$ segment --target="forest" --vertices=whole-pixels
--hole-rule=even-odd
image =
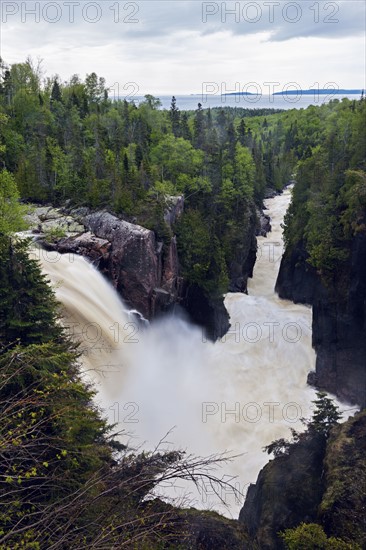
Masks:
[[[280,113],[259,109],[259,115],[253,110],[227,107],[204,110],[199,103],[195,112],[180,112],[173,96],[170,111],[159,111],[159,99],[148,95],[138,107],[132,102],[109,99],[104,78],[91,73],[83,80],[74,74],[67,83],[49,77],[42,87],[40,69],[29,61],[8,67],[2,62],[2,76],[0,88],[1,139],[5,145],[1,154],[4,179],[9,172],[14,178],[22,200],[63,206],[66,200],[74,204],[108,209],[113,213],[152,229],[165,242],[172,237],[163,219],[166,196],[182,194],[185,198],[185,213],[177,229],[180,257],[186,279],[201,286],[208,293],[223,292],[228,286],[228,266],[249,221],[255,204],[261,206],[267,188],[279,190],[297,173],[299,194],[310,165],[315,179],[329,172],[338,183],[331,192],[324,182],[325,194],[335,192],[342,185],[346,170],[363,170],[364,136],[362,130],[365,108],[364,101],[334,100],[328,104]],[[362,175],[347,173],[348,198],[354,195],[351,190]],[[322,256],[315,241],[317,237],[308,233],[312,256]],[[315,218],[317,209],[314,200],[311,215]],[[327,159],[323,151],[324,146],[331,151]],[[325,218],[321,215],[318,224]]]
[[[337,270],[349,260],[350,243],[355,236],[366,231],[366,133],[366,101],[342,99],[304,109],[283,111],[228,108],[203,109],[200,103],[195,111],[181,112],[173,96],[170,110],[159,110],[159,99],[148,94],[138,106],[131,102],[110,99],[104,78],[92,73],[83,78],[74,74],[66,83],[56,76],[44,80],[39,68],[30,59],[9,66],[2,59],[0,82],[0,288],[1,304],[0,333],[0,550],[35,549],[190,548],[190,527],[195,522],[209,526],[212,521],[230,537],[232,548],[246,547],[250,540],[244,528],[213,513],[180,511],[158,500],[145,499],[163,479],[213,476],[209,465],[226,458],[201,459],[178,452],[137,453],[126,448],[93,404],[93,389],[84,385],[79,372],[79,351],[61,329],[57,301],[35,261],[29,258],[26,243],[15,238],[13,233],[24,228],[23,216],[26,203],[83,206],[107,211],[152,230],[167,244],[174,234],[164,220],[167,196],[184,195],[185,211],[174,227],[183,277],[190,284],[195,284],[212,297],[228,291],[230,263],[235,250],[242,245],[242,237],[269,192],[279,192],[291,181],[296,181],[292,203],[285,220],[285,237],[288,248],[302,241],[308,253],[308,261],[329,287]],[[340,544],[336,548],[358,548]]]

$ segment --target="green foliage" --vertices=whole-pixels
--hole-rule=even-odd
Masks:
[[[98,412],[91,404],[93,393],[84,386],[79,377],[77,365],[77,353],[65,336],[57,321],[56,302],[35,260],[29,259],[26,242],[12,242],[9,237],[2,236],[0,242],[0,285],[2,302],[0,332],[0,370],[2,374],[0,384],[0,451],[1,455],[0,478],[0,496],[2,503],[2,512],[0,516],[0,530],[5,537],[7,547],[16,548],[25,544],[30,548],[40,548],[37,538],[37,530],[33,531],[34,518],[40,518],[55,499],[60,501],[81,488],[91,474],[110,461],[111,452],[103,438],[107,431],[106,423],[100,419]],[[45,540],[41,548],[46,547]]]
[[[316,141],[307,141],[302,133],[297,150],[304,141],[308,143],[298,164],[292,204],[285,218],[285,244],[290,248],[300,242],[304,243],[309,256],[308,262],[317,269],[327,286],[334,287],[337,274],[346,273],[349,262],[351,241],[355,234],[366,231],[365,172],[366,167],[364,125],[366,110],[365,101],[353,102],[345,99],[341,101],[332,101],[329,106],[320,109],[322,128],[316,126],[312,118],[313,108],[305,110],[311,115],[310,120]],[[303,125],[297,124],[300,131]],[[344,293],[343,285],[340,291]]]
[[[218,108],[204,109],[200,104],[195,112],[181,112],[174,97],[169,111],[160,110],[160,100],[149,94],[139,105],[118,99],[110,102],[104,79],[93,72],[83,80],[74,74],[67,83],[60,84],[56,78],[49,79],[41,89],[41,70],[29,58],[25,63],[3,66],[3,75],[0,79],[0,119],[5,121],[0,130],[2,161],[14,177],[22,199],[57,204],[70,200],[73,204],[109,209],[117,214],[135,218],[138,223],[147,223],[157,233],[163,230],[160,209],[167,195],[184,194],[187,219],[181,230],[180,259],[188,276],[207,288],[224,289],[230,267],[239,257],[244,261],[242,236],[253,232],[252,216],[255,204],[261,205],[267,188],[279,190],[296,174],[293,202],[285,219],[285,240],[289,247],[303,240],[309,253],[309,262],[329,281],[337,266],[347,264],[350,238],[365,228],[364,212],[365,208],[364,190],[365,150],[364,126],[365,102],[337,101],[303,110],[278,111],[265,109]],[[190,211],[198,211],[201,226],[194,234],[194,243],[189,242]],[[15,200],[3,202],[15,213],[16,196],[10,191]],[[197,238],[208,238],[208,242],[198,245]]]
[[[8,234],[12,232],[24,229],[26,225],[23,220],[23,216],[25,213],[25,209],[19,202],[19,195],[16,183],[13,176],[6,169],[0,170],[0,234]]]
[[[291,429],[292,436],[290,440],[284,438],[280,438],[271,442],[268,446],[263,447],[263,451],[267,452],[267,454],[272,454],[276,457],[288,455],[290,450],[293,445],[299,442],[302,437],[300,433],[293,429]]]
[[[340,192],[338,203],[344,205],[344,209],[340,219],[342,225],[345,238],[350,238],[355,235],[366,230],[366,222],[365,218],[366,206],[366,172],[359,170],[347,170],[345,173],[345,183]]]
[[[215,293],[219,294],[223,292],[227,286],[228,282],[226,267],[221,248],[217,240],[211,236],[207,225],[198,210],[189,210],[177,227],[178,243],[180,255],[183,259],[183,275],[190,283],[198,285],[208,293]]]
[[[27,243],[23,241],[13,241],[8,237],[0,236],[0,294],[2,306],[0,320],[0,345],[8,346],[12,343],[27,344],[45,342],[60,338],[60,329],[55,322],[57,317],[54,297],[51,291],[45,284],[45,278],[41,273],[35,261],[30,259],[27,250]]]
[[[84,80],[74,74],[68,82],[60,83],[57,78],[48,79],[42,90],[41,84],[41,69],[29,60],[7,67],[3,63],[3,76],[0,80],[0,116],[7,120],[6,129],[1,129],[1,136],[6,146],[0,152],[6,165],[13,174],[22,199],[38,202],[50,202],[57,205],[69,200],[74,204],[109,209],[117,214],[134,217],[138,223],[146,223],[158,234],[166,232],[161,220],[161,208],[166,196],[184,194],[187,210],[198,211],[201,222],[209,228],[209,239],[199,247],[197,237],[207,238],[207,231],[202,228],[196,230],[193,246],[188,241],[181,243],[181,261],[192,281],[199,281],[208,293],[211,287],[214,293],[227,290],[227,273],[240,245],[237,238],[249,230],[250,212],[254,212],[253,199],[261,204],[266,186],[283,187],[287,176],[286,170],[277,168],[286,129],[278,127],[278,147],[268,152],[267,143],[273,124],[271,116],[262,125],[261,115],[270,115],[275,110],[223,109],[204,110],[201,104],[195,112],[181,112],[174,97],[170,111],[161,111],[159,99],[149,94],[138,106],[126,101],[110,101],[104,79],[92,71]],[[237,129],[243,117],[252,119],[252,124]],[[189,265],[190,258],[197,258],[193,265]],[[188,213],[187,227],[192,223]]]
[[[237,194],[241,197],[252,198],[254,190],[255,170],[255,165],[252,156],[247,148],[238,143],[236,144],[235,159],[235,178],[237,181]]]
[[[332,428],[337,425],[342,416],[337,405],[336,407],[333,399],[329,398],[325,392],[318,391],[316,392],[317,398],[313,402],[315,406],[311,421],[307,424],[309,429],[328,437]]]
[[[182,175],[193,176],[199,173],[203,159],[203,154],[199,151],[195,150],[191,144],[186,140],[182,138],[177,138],[172,135],[168,135],[160,141],[158,145],[153,148],[151,152],[151,160],[154,164],[159,166],[161,171],[161,179],[168,179],[175,185],[177,184],[178,176]],[[177,187],[176,192],[181,192],[185,190]]]
[[[291,439],[281,438],[273,441],[268,445],[262,449],[269,454],[273,454],[275,457],[282,456],[289,454],[291,448],[305,438],[312,435],[314,432],[328,438],[332,430],[338,423],[342,416],[338,407],[334,404],[334,400],[328,397],[326,392],[316,391],[317,398],[313,402],[315,406],[311,420],[302,419],[302,423],[308,428],[303,434],[291,428]]]
[[[280,533],[281,537],[284,541],[288,550],[361,550],[361,548],[358,544],[345,542],[340,539],[333,537],[328,538],[323,529],[320,525],[312,523],[301,523],[297,528],[287,529],[282,533]]]

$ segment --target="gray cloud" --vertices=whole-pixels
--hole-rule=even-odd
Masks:
[[[2,4],[2,29],[12,26],[20,39],[40,44],[52,40],[76,41],[92,45],[127,39],[131,41],[152,40],[160,40],[164,37],[180,32],[194,32],[204,36],[224,31],[233,34],[245,35],[268,32],[270,41],[283,41],[298,37],[315,37],[334,38],[354,36],[365,33],[365,3],[357,0],[335,1],[322,0],[317,2],[306,0],[299,2],[270,0],[233,2],[202,2],[198,0],[185,1],[181,0],[167,1],[140,0],[129,2],[79,0],[73,4],[64,0],[37,2],[40,6],[40,22],[36,24],[34,15],[29,11],[34,10],[36,2],[12,1],[4,0]]]
[[[95,69],[113,82],[117,77],[121,82],[136,81],[148,90],[173,89],[192,91],[200,88],[200,79],[211,81],[224,79],[233,86],[237,78],[290,79],[306,77],[306,81],[343,78],[345,82],[361,78],[363,63],[361,52],[364,35],[365,5],[363,1],[300,0],[296,2],[279,0],[212,2],[181,0],[166,1],[144,0],[104,1],[75,0],[73,14],[71,0],[48,0],[38,1],[40,8],[39,23],[29,10],[35,7],[36,1],[15,1],[1,0],[2,24],[1,51],[5,61],[11,63],[24,60],[28,54],[44,58],[48,73],[60,73],[64,79],[75,71],[82,75]],[[319,37],[324,47],[319,45]]]

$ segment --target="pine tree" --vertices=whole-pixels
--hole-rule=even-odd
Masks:
[[[0,321],[0,343],[7,346],[11,343],[12,345],[19,344],[25,345],[51,341],[60,337],[61,329],[56,323],[57,318],[55,312],[56,304],[51,291],[45,282],[45,278],[41,273],[35,261],[30,258],[27,249],[27,241],[14,242],[9,236],[3,235],[0,238],[0,294],[2,307]]]
[[[189,141],[192,141],[192,134],[189,125],[188,120],[188,116],[187,112],[184,112],[181,117],[181,137]]]
[[[50,101],[51,103],[51,107],[54,102],[62,102],[62,95],[60,86],[57,79],[55,79],[52,88]]]
[[[204,116],[202,107],[201,103],[198,103],[198,107],[195,112],[194,125],[194,145],[198,148],[203,149],[205,140],[205,129]]]
[[[240,121],[238,129],[238,139],[239,143],[243,146],[246,146],[246,127],[244,119],[242,118]]]
[[[315,409],[311,420],[308,425],[310,430],[313,430],[328,437],[331,430],[338,422],[341,419],[342,415],[339,410],[338,406],[335,405],[333,399],[327,397],[326,392],[320,391],[316,392],[317,398],[313,402],[316,408]]]
[[[176,99],[174,95],[172,98],[170,110],[169,114],[171,122],[172,127],[172,131],[175,137],[180,137],[181,133],[180,126],[180,114],[179,110],[176,105]]]
[[[23,207],[19,204],[19,198],[20,198],[15,179],[11,173],[6,169],[2,169],[0,172],[0,236],[8,234],[11,232],[18,231],[25,228],[25,224],[22,217],[25,212]],[[5,152],[7,149],[0,145],[0,152],[2,147]],[[0,114],[0,122],[4,121]]]
[[[226,113],[224,109],[220,109],[217,120],[218,127],[218,131],[219,139],[221,147],[222,147],[226,144],[227,138],[227,129],[228,124],[227,117]]]
[[[12,103],[14,92],[10,69],[5,68],[4,74],[2,78],[2,82],[0,86],[0,96],[4,96],[4,103],[9,107]]]
[[[228,150],[228,157],[229,161],[234,162],[235,158],[236,151],[236,147],[237,139],[236,134],[233,123],[231,121],[228,126],[227,132]]]

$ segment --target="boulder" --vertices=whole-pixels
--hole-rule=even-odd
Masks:
[[[257,217],[258,221],[256,231],[256,235],[259,236],[266,237],[269,232],[271,232],[270,216],[266,215],[262,210],[257,210]]]
[[[62,214],[59,209],[58,209],[51,207],[44,207],[46,208],[42,208],[38,209],[37,213],[39,218],[42,222],[49,220],[55,220],[61,217],[63,215]]]
[[[66,235],[81,233],[85,230],[84,226],[73,216],[67,214],[65,209],[54,208],[50,206],[38,207],[30,205],[30,211],[25,215],[25,219],[28,224],[30,230],[34,233],[40,234],[41,233],[46,233],[58,230]]]
[[[79,235],[60,239],[52,243],[47,243],[43,242],[43,246],[52,250],[56,250],[62,254],[65,253],[73,253],[84,256],[98,266],[99,266],[101,261],[107,261],[109,257],[109,253],[111,244],[108,240],[98,238],[90,232],[86,232]]]

